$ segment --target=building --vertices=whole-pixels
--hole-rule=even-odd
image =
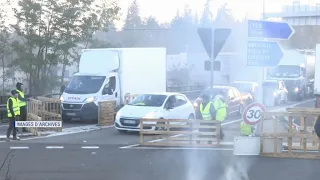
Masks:
[[[268,19],[277,18],[281,18],[283,22],[284,21],[288,22],[289,24],[297,26],[302,25],[300,26],[307,25],[320,25],[320,1],[318,0],[311,0],[307,1],[293,1],[291,5],[286,5],[282,7],[282,12],[274,13],[266,13],[265,16]]]

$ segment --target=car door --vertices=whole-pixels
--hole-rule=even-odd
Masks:
[[[181,119],[180,116],[177,104],[177,101],[175,95],[173,95],[168,97],[164,107],[165,107],[165,117],[162,118],[169,119]],[[170,109],[167,108],[170,107]]]
[[[228,114],[231,114],[236,112],[237,111],[236,106],[235,96],[234,92],[232,88],[228,89]]]
[[[187,100],[184,96],[180,95],[175,95],[177,105],[176,103],[176,110],[179,116],[179,119],[188,119],[189,115],[190,115],[190,111],[189,106],[187,106],[188,101]]]

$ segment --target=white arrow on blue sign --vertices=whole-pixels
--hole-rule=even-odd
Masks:
[[[251,38],[257,38],[276,39],[280,39],[285,40],[290,39],[293,34],[295,33],[295,31],[288,23],[284,22],[274,22],[270,21],[254,20],[248,20],[248,37]]]
[[[267,41],[248,41],[247,48],[247,66],[252,66],[269,67],[273,67],[278,65],[283,56],[283,52],[281,47],[277,42]]]

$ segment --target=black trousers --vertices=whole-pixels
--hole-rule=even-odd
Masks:
[[[13,132],[13,137],[16,138],[16,135],[17,131],[15,125],[15,121],[18,120],[18,117],[15,118],[11,117],[13,118],[9,118],[9,126],[7,130],[7,138],[11,137],[10,136],[12,130]]]
[[[19,121],[26,121],[27,119],[27,110],[26,106],[22,106],[21,108],[20,106],[20,114]]]

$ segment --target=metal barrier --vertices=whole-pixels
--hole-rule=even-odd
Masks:
[[[221,122],[219,121],[190,120],[175,119],[140,119],[140,144],[148,146],[186,146],[207,147],[220,146],[220,134]],[[155,135],[157,140],[153,141],[145,141],[146,135]]]
[[[260,155],[264,156],[279,157],[304,158],[320,158],[319,150],[320,151],[319,139],[315,133],[314,128],[315,123],[320,113],[320,110],[315,108],[289,108],[284,112],[265,112],[263,115],[264,117],[261,123],[261,151]],[[288,129],[279,129],[279,117],[288,117],[287,125],[285,124]],[[292,119],[299,118],[300,120],[300,129],[296,130],[294,128]],[[273,124],[268,126],[274,129],[272,130],[266,130],[265,125],[268,120]],[[287,150],[283,150],[283,146],[287,146]],[[268,141],[270,143],[265,143]]]
[[[28,116],[27,121],[61,121],[62,123],[61,113],[61,109],[60,100],[52,98],[42,97],[37,97],[37,99],[31,99],[28,103]],[[47,130],[56,131],[62,131],[62,127],[57,127],[53,128],[27,128],[27,130],[31,132],[35,135],[40,135],[41,130],[42,131],[49,131]]]

